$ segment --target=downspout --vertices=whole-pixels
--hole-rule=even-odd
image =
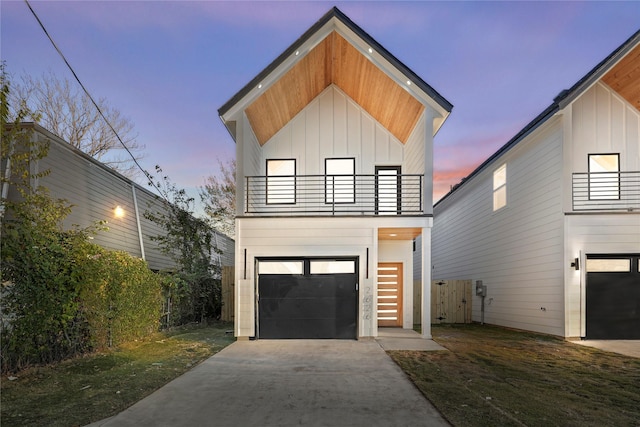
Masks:
[[[9,182],[11,175],[11,158],[13,154],[14,149],[14,145],[13,141],[9,141],[9,151],[7,157],[6,163],[4,180],[2,186],[1,194],[0,199],[0,225],[4,219],[5,209],[5,201],[8,197],[9,186]]]
[[[141,258],[146,261],[144,246],[143,237],[141,227],[139,212],[136,193],[135,186],[132,182],[132,191],[134,206],[136,221],[138,233],[140,247],[141,253]]]

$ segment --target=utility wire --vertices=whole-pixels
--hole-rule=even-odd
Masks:
[[[85,87],[68,61],[53,39],[48,32],[36,13],[30,5],[28,0],[24,0],[29,9],[37,21],[43,31],[70,71],[86,95],[95,107],[100,115],[116,137],[119,142],[129,155],[135,164],[145,176],[150,184],[154,187],[165,200],[168,201],[163,191],[157,186],[148,172],[144,170],[137,160],[123,141],[117,132],[108,120],[97,103]]]

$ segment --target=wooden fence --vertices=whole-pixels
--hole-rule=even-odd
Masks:
[[[232,322],[234,321],[234,290],[235,266],[227,266],[222,268],[222,301],[223,303],[221,313],[221,320]]]
[[[472,311],[472,280],[437,280],[432,282],[431,291],[431,324],[450,323],[471,323]]]

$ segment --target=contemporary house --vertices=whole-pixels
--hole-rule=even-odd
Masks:
[[[61,138],[35,123],[23,123],[20,128],[29,133],[29,137],[33,142],[46,143],[49,147],[47,156],[30,165],[32,174],[48,170],[49,174],[33,180],[33,186],[45,186],[54,198],[64,199],[73,206],[71,212],[65,219],[64,227],[69,229],[73,225],[87,227],[98,221],[106,221],[109,229],[98,233],[92,242],[108,249],[125,251],[133,256],[147,260],[150,269],[155,270],[171,269],[175,267],[174,262],[169,256],[161,251],[157,242],[151,238],[166,233],[161,227],[144,216],[145,211],[163,212],[166,208],[162,201],[153,193],[112,169],[75,148]],[[215,245],[222,252],[213,254],[220,266],[234,266],[234,240],[221,233],[215,232]],[[18,197],[16,189],[7,184],[3,190],[3,196],[11,200]],[[1,176],[5,176],[7,165],[3,158]]]
[[[434,206],[433,251],[433,279],[472,279],[478,295],[473,300],[473,320],[567,337],[595,339],[640,339],[640,30],[612,53],[572,87],[556,96],[552,104],[445,196]]]
[[[431,257],[433,137],[449,115],[452,105],[336,8],[332,9],[217,111],[237,146],[237,187],[235,319],[235,335],[239,338],[330,338],[353,339],[377,336],[379,326],[413,328],[413,242],[417,235],[422,238],[422,287],[428,287],[431,279]],[[429,292],[423,292],[422,317],[429,319]],[[423,337],[430,337],[430,327],[423,328]]]

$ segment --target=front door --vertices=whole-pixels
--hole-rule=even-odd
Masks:
[[[378,264],[377,299],[377,305],[378,327],[402,327],[402,290],[403,276],[402,271],[403,263],[398,263],[385,262]]]

